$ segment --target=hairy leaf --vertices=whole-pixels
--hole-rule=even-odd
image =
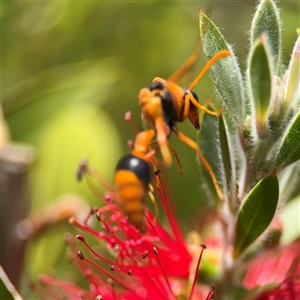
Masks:
[[[272,63],[274,64],[275,73],[277,73],[279,66],[281,58],[281,51],[282,46],[281,35],[281,24],[280,20],[279,11],[275,4],[273,0],[262,0],[258,6],[254,17],[252,22],[251,31],[251,44],[253,45],[259,37],[263,34],[267,36],[270,46],[273,59]]]
[[[234,163],[233,154],[230,150],[229,146],[228,133],[224,122],[223,115],[221,115],[219,119],[219,134],[221,154],[222,161],[222,165],[224,176],[224,189],[225,199],[229,205],[233,206],[235,205],[231,205],[235,202],[236,192],[235,175]]]
[[[222,50],[229,50],[232,56],[223,58],[218,61],[210,68],[216,89],[221,99],[223,110],[227,110],[236,123],[241,127],[244,121],[246,106],[244,94],[243,83],[242,76],[237,61],[237,59],[231,48],[226,42],[223,36],[213,22],[200,10],[199,18],[200,30],[200,37],[202,41],[204,54],[208,60],[217,53]]]
[[[223,187],[224,185],[222,170],[220,167],[221,163],[220,158],[220,145],[218,133],[218,118],[214,116],[208,114],[204,114],[203,120],[202,120],[200,132],[199,139],[198,143],[202,153],[210,165],[214,172],[219,184]],[[203,178],[207,186],[207,190],[208,190],[210,194],[210,198],[218,199],[218,197],[210,175],[204,167],[203,162],[200,162],[200,167]]]
[[[298,113],[290,123],[288,127],[285,132],[280,148],[277,155],[275,163],[275,167],[278,167],[283,168],[287,166],[300,159],[300,110]]]
[[[265,139],[268,135],[268,115],[271,101],[272,97],[272,80],[273,76],[272,71],[270,60],[270,55],[267,44],[265,36],[263,34],[256,42],[253,46],[250,54],[248,68],[248,78],[250,90],[250,98],[252,110],[253,122],[254,122],[253,126],[259,139]]]
[[[298,100],[299,101],[298,106],[300,103],[300,36],[298,36],[298,38],[295,44],[288,69],[287,73],[287,77],[285,90],[284,99],[284,105],[287,106],[291,103]]]
[[[241,255],[246,248],[256,241],[259,236],[265,231],[270,224],[275,214],[277,208],[279,195],[279,184],[277,174],[272,173],[257,183],[247,196],[240,208],[235,229],[235,233],[233,257],[236,259]]]

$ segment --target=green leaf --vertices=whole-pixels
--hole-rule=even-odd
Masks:
[[[219,127],[220,151],[222,159],[222,166],[224,177],[224,185],[223,183],[224,189],[225,200],[231,207],[232,210],[235,202],[236,195],[235,172],[233,154],[230,150],[228,136],[228,131],[226,130],[226,126],[224,122],[223,115],[219,116]]]
[[[222,50],[229,50],[232,56],[228,57],[222,58],[210,67],[211,72],[217,92],[222,102],[222,109],[228,111],[226,115],[234,119],[240,128],[242,127],[246,113],[246,104],[245,100],[242,76],[237,61],[237,59],[231,48],[226,42],[223,36],[213,22],[200,10],[199,18],[200,32],[200,36],[203,46],[203,51],[207,60],[217,53]]]
[[[218,118],[214,116],[208,114],[204,114],[199,135],[199,139],[198,143],[202,153],[214,172],[218,182],[221,187],[223,194],[224,180],[221,167],[220,152],[220,143],[218,133]],[[213,184],[211,177],[208,172],[204,167],[202,162],[200,162],[200,169],[202,174],[203,180],[206,184],[206,191],[209,192],[209,197],[218,200],[219,198],[217,195],[216,190]]]
[[[282,169],[296,161],[300,159],[300,110],[298,113],[290,123],[286,130],[280,147],[277,156],[276,155],[275,167],[278,167]]]
[[[281,33],[281,24],[280,20],[279,11],[275,4],[273,0],[262,0],[258,6],[252,22],[251,31],[251,47],[255,44],[257,39],[264,33],[267,37],[273,58],[274,70],[277,75],[281,57],[282,46]]]
[[[283,207],[281,212],[280,213],[280,218],[283,224],[283,228],[284,228],[282,235],[281,242],[282,245],[286,245],[290,243],[296,239],[299,238],[299,216],[300,198],[300,194],[292,199]]]
[[[257,239],[267,228],[270,224],[275,214],[277,208],[279,196],[279,184],[277,174],[272,173],[257,183],[245,199],[239,210],[235,230],[235,234],[233,256],[235,260],[242,254],[247,247],[254,243]]]
[[[287,77],[285,86],[284,101],[284,105],[287,107],[292,103],[295,101],[298,101],[298,106],[300,103],[300,89],[299,85],[300,79],[300,36],[298,36],[298,38],[295,44],[288,69],[287,73]]]
[[[270,60],[270,54],[268,49],[268,45],[266,39],[263,34],[256,42],[253,46],[250,53],[248,67],[248,78],[250,90],[250,102],[251,100],[252,113],[255,131],[259,139],[265,139],[268,135],[268,115],[271,101],[272,97],[272,80],[273,76],[272,71]]]
[[[291,200],[293,197],[298,196],[300,197],[300,191],[299,187],[300,177],[300,161],[297,162],[280,171],[279,175],[280,191],[280,203],[286,203],[286,202]]]

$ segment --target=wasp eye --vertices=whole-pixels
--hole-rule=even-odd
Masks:
[[[164,89],[164,87],[163,83],[162,83],[158,81],[157,82],[153,82],[148,86],[150,87],[148,87],[150,91],[157,90],[155,89],[162,90]]]

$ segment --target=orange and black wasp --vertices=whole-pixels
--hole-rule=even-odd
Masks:
[[[199,48],[198,46],[189,58],[178,71],[173,74],[169,79],[165,80],[157,76],[148,87],[142,89],[139,94],[139,102],[141,109],[142,118],[148,123],[152,125],[154,129],[145,130],[145,134],[148,136],[148,140],[152,140],[156,134],[157,142],[161,151],[165,164],[170,165],[172,160],[168,146],[168,140],[172,132],[176,134],[180,140],[196,151],[199,158],[211,177],[220,199],[225,199],[219,186],[215,175],[210,165],[203,155],[197,143],[192,140],[179,131],[176,123],[185,121],[187,117],[198,131],[200,128],[198,109],[214,116],[218,117],[219,113],[214,112],[199,104],[199,100],[197,95],[192,90],[198,83],[201,78],[210,67],[221,58],[232,55],[228,50],[221,51],[214,55],[206,64],[198,75],[186,89],[184,89],[175,83],[179,78],[183,76],[186,72],[195,62]]]
[[[153,171],[149,162],[155,153],[154,150],[149,149],[149,136],[145,132],[137,133],[133,149],[130,154],[126,155],[120,159],[115,168],[114,179],[114,186],[110,185],[100,173],[95,170],[90,168],[86,159],[83,159],[79,164],[76,176],[78,180],[82,179],[83,175],[89,175],[93,176],[99,183],[110,191],[114,193],[116,199],[119,205],[127,217],[130,224],[143,233],[146,228],[145,224],[144,207],[147,196],[148,195],[155,206],[155,204],[153,193],[153,188],[151,184]],[[87,182],[92,191],[99,197],[103,199],[102,195],[92,182],[88,176],[87,177]]]

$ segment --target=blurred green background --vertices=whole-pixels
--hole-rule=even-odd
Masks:
[[[181,65],[193,50],[198,40],[198,7],[202,8],[220,28],[228,42],[233,45],[244,72],[249,42],[248,33],[256,1],[230,2],[226,1],[160,2],[120,2],[2,2],[2,102],[4,114],[13,141],[27,143],[36,147],[36,158],[30,169],[27,189],[30,211],[36,211],[65,193],[77,193],[84,196],[90,205],[100,204],[84,184],[77,184],[74,175],[79,161],[85,156],[104,175],[111,180],[115,164],[121,155],[129,151],[125,143],[134,136],[130,127],[124,120],[125,111],[132,111],[133,118],[142,129],[138,101],[138,93],[141,88],[149,85],[155,76],[167,78]],[[169,171],[179,219],[185,231],[193,227],[193,214],[209,201],[201,189],[195,152],[172,136],[170,141],[177,151],[183,167],[184,176],[180,177],[175,163]],[[65,272],[63,233],[72,226],[65,224],[54,230],[49,230],[41,237],[35,238],[28,246],[24,279],[55,267],[57,272]],[[288,62],[296,36],[296,28],[300,26],[299,21],[300,3],[283,1],[278,3],[283,23],[284,62]],[[195,89],[202,104],[207,97],[214,98],[214,92],[207,74]],[[196,132],[188,121],[179,125],[179,130],[196,140]],[[20,290],[26,295],[26,279]]]

